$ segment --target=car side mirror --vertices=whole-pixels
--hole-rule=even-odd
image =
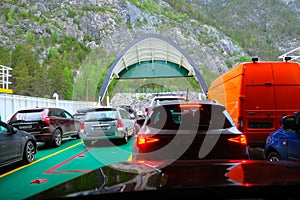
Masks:
[[[10,125],[7,126],[9,127],[7,127],[9,132],[12,134],[18,133],[17,132],[17,128],[14,127]]]
[[[296,127],[295,122],[295,117],[293,116],[287,116],[283,117],[282,121],[283,129],[286,130],[295,130]]]
[[[17,133],[17,128],[13,127],[12,130],[13,135],[14,134]]]

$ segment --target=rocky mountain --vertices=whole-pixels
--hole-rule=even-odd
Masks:
[[[278,56],[290,50],[300,46],[300,0],[269,0],[265,1],[259,0],[244,1],[234,0],[155,0],[151,1],[143,0],[55,0],[51,1],[39,0],[2,0],[0,4],[1,8],[0,31],[0,45],[11,49],[27,40],[29,35],[35,39],[34,51],[38,52],[40,61],[46,58],[50,48],[41,48],[43,38],[57,37],[57,45],[59,45],[60,38],[64,35],[75,37],[77,41],[92,49],[100,46],[107,54],[116,56],[133,40],[145,34],[154,33],[162,35],[174,41],[190,56],[201,71],[207,70],[217,75],[223,73],[239,62],[248,61],[253,56],[257,56],[262,60],[278,60]],[[205,77],[208,85],[215,76]]]

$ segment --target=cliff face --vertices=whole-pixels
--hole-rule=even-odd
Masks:
[[[300,45],[300,34],[299,30],[300,12],[300,0],[289,1],[285,0],[267,4],[263,1],[256,0],[249,3],[225,0],[221,1],[213,0],[191,1],[165,1],[159,0],[155,1],[95,0],[57,0],[53,1],[35,0],[21,0],[17,1],[1,0],[0,42],[2,46],[12,48],[16,45],[25,41],[29,32],[36,36],[36,52],[40,49],[40,38],[51,37],[51,33],[56,32],[58,38],[65,34],[69,36],[73,36],[90,48],[101,47],[109,54],[117,55],[133,40],[145,34],[154,33],[167,37],[179,45],[193,60],[200,69],[207,67],[213,72],[220,74],[226,71],[245,57],[257,56],[264,60],[275,60],[276,58],[261,52],[254,44],[259,43],[268,43],[270,48],[279,53],[284,53]],[[281,19],[280,23],[294,23],[294,29],[289,29],[282,32],[272,20],[278,20],[276,13],[281,13],[278,6],[285,5],[284,11],[291,21],[285,21]],[[196,11],[207,19],[209,18],[211,23],[206,23],[199,18],[193,17],[187,12],[190,5]],[[43,49],[39,54],[41,60],[48,54],[47,49]],[[231,37],[246,33],[245,37],[240,41]],[[253,46],[249,46],[249,42],[242,42],[253,40]],[[260,35],[262,29],[265,35]],[[177,9],[180,3],[180,11]]]

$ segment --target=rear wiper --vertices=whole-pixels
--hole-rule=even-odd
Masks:
[[[16,120],[14,121],[10,122],[12,123],[21,123],[26,121],[24,120]]]
[[[98,119],[98,121],[103,121],[116,120],[116,118],[100,118],[102,119]]]

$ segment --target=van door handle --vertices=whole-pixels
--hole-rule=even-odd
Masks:
[[[272,83],[270,82],[266,82],[265,85],[272,85]]]

